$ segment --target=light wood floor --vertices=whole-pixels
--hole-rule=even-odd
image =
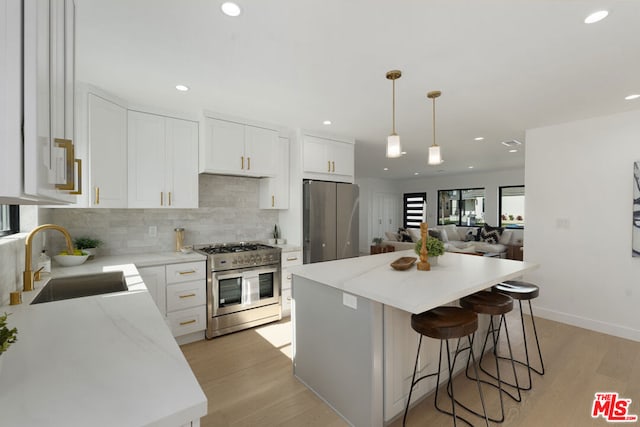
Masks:
[[[281,322],[237,333],[212,340],[185,345],[182,349],[208,399],[208,416],[202,419],[202,426],[345,426],[345,422],[292,375],[291,354],[291,323],[287,320]],[[536,319],[547,373],[542,377],[534,374],[532,391],[524,392],[521,404],[505,399],[506,419],[502,426],[536,427],[541,426],[604,426],[608,423],[602,418],[592,419],[590,415],[595,392],[617,391],[621,398],[633,399],[629,413],[640,415],[640,343],[593,332],[544,319]],[[407,426],[453,426],[451,418],[436,411],[433,407],[433,396],[429,396],[410,409]],[[458,376],[454,383],[457,397],[465,402],[478,402],[476,383]],[[499,400],[495,390],[484,387],[490,414],[497,414]],[[518,333],[519,318],[511,317],[509,322],[513,342],[520,342],[521,338]],[[476,425],[485,425],[477,418],[468,418]],[[401,419],[397,419],[390,426],[397,427],[402,425]],[[507,365],[501,365],[501,373],[507,370]],[[485,367],[493,366],[491,361]]]

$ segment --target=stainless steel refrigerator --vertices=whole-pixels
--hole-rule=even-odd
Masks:
[[[305,180],[303,186],[303,256],[305,264],[354,257],[358,257],[359,229],[359,187],[353,184]]]

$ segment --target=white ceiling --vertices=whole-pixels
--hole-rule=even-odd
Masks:
[[[261,121],[356,138],[356,176],[397,178],[471,172],[517,168],[524,167],[524,149],[512,154],[499,142],[514,139],[523,141],[527,129],[640,108],[640,100],[626,101],[624,96],[640,92],[640,1],[570,0],[392,0],[237,0],[245,12],[236,19],[220,14],[220,0],[77,0],[77,79],[94,84],[135,103],[187,112],[214,111]],[[404,74],[396,83],[396,127],[407,155],[399,159],[385,159],[386,136],[391,132],[391,82],[384,77],[390,69],[400,69]],[[445,162],[437,167],[426,166],[427,147],[432,143],[431,102],[425,97],[429,90],[440,90],[444,93],[437,101],[436,131]],[[587,14],[600,9],[610,10],[609,18],[590,26],[582,23]],[[184,94],[173,88],[179,82],[192,88]],[[486,138],[481,142],[473,141],[478,135]],[[330,126],[321,125],[327,119],[334,123]]]

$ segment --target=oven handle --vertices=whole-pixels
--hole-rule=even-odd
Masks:
[[[241,277],[245,278],[245,275],[256,275],[268,273],[275,273],[278,271],[278,267],[269,267],[262,266],[258,267],[251,267],[229,271],[219,272],[213,272],[213,280],[222,280],[232,278]]]

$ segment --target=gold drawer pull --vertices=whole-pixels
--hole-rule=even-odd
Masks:
[[[168,192],[168,203],[170,207],[172,204],[172,193],[170,192]]]
[[[272,202],[271,204],[273,208],[275,204],[275,197],[276,196],[272,195]]]
[[[190,293],[192,294],[180,295],[179,294],[179,298],[182,299],[191,297],[195,297],[197,295],[194,293]]]
[[[163,206],[164,204],[164,195],[162,191],[160,194],[160,206]]]
[[[294,261],[298,259],[297,256],[293,256],[295,257],[287,257],[287,261]]]
[[[241,156],[241,169],[244,170],[244,156]]]
[[[328,172],[331,172],[331,163],[332,162],[328,161]]]
[[[246,169],[250,170],[251,168],[250,157],[247,158],[248,168]]]
[[[190,324],[196,323],[196,320],[194,319],[191,320],[183,322],[179,322],[180,326],[184,326]]]
[[[332,172],[335,172],[335,161],[332,161]]]
[[[95,194],[95,204],[98,205],[99,205],[100,201],[100,191],[99,187],[96,187]]]
[[[75,163],[77,164],[77,191],[73,191],[69,193],[71,194],[76,195],[82,195],[82,160],[80,159],[75,159]]]
[[[182,271],[178,272],[178,274],[183,275],[193,274],[196,273],[196,270],[192,270],[188,271]]]

